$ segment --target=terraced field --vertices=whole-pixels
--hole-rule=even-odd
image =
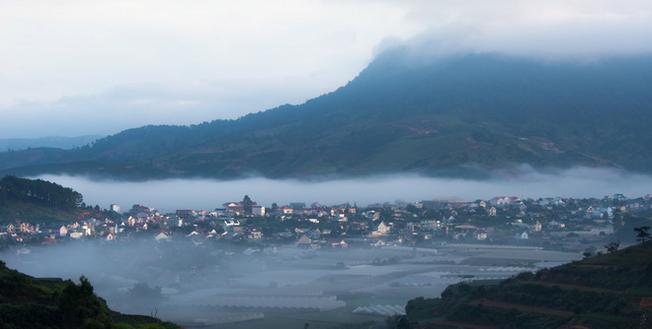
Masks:
[[[422,298],[411,300],[406,308],[409,319],[426,328],[498,328],[549,329],[576,327],[599,329],[638,328],[642,318],[652,315],[652,309],[643,302],[652,294],[652,243],[645,243],[605,255],[601,255],[549,269],[544,269],[534,273],[524,273],[506,280],[490,282],[466,282],[450,286],[442,294],[442,298],[428,299]]]

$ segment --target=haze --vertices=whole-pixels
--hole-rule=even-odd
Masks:
[[[195,1],[191,3],[171,0],[111,1],[0,1],[0,138],[57,135],[107,134],[146,124],[187,124],[222,118],[231,118],[287,103],[297,103],[335,89],[351,79],[383,48],[406,43],[419,55],[490,51],[552,59],[569,57],[593,60],[605,56],[649,53],[652,47],[652,4],[648,1],[475,1],[348,1],[292,0],[271,2],[260,0],[236,1]]]
[[[137,203],[167,211],[179,209],[214,209],[229,201],[238,201],[246,194],[261,204],[267,206],[274,202],[281,204],[299,202],[327,204],[356,203],[361,206],[373,203],[401,200],[410,202],[434,199],[457,199],[466,200],[489,199],[495,196],[506,195],[535,198],[546,197],[603,197],[611,194],[622,193],[629,197],[638,197],[652,193],[652,176],[628,173],[611,169],[589,168],[576,168],[544,173],[522,167],[519,172],[495,174],[490,178],[481,180],[420,177],[415,175],[391,175],[354,179],[341,179],[325,181],[276,180],[264,178],[253,178],[225,181],[206,179],[175,179],[140,182],[130,182],[106,180],[94,180],[86,177],[45,175],[40,178],[73,188],[83,194],[87,203],[107,207],[114,202],[125,207]]]
[[[77,241],[44,247],[32,247],[29,252],[1,251],[0,256],[11,267],[35,276],[77,279],[81,274],[90,278],[98,294],[105,298],[112,309],[127,313],[152,314],[188,327],[207,325],[211,328],[278,328],[278,318],[303,325],[309,319],[320,319],[326,314],[336,314],[337,321],[359,321],[372,318],[358,315],[357,319],[351,316],[356,305],[393,305],[400,310],[407,301],[417,295],[431,297],[438,296],[446,286],[462,280],[461,274],[482,278],[505,278],[522,271],[530,271],[578,259],[578,253],[554,251],[523,247],[483,247],[470,258],[465,246],[443,246],[439,249],[399,247],[307,250],[291,244],[264,247],[260,245],[245,246],[216,240],[189,239],[181,235],[169,241],[157,242],[151,236],[141,238],[127,237],[118,241]],[[139,283],[162,288],[159,295],[131,291]],[[489,266],[487,259],[501,259],[504,266]],[[388,264],[380,265],[373,260],[394,259]]]

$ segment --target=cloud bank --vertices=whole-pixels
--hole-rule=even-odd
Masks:
[[[239,200],[246,194],[267,207],[272,203],[285,204],[299,202],[328,204],[355,203],[363,205],[401,200],[409,202],[434,199],[453,199],[470,201],[504,195],[535,198],[546,197],[602,197],[620,192],[629,197],[639,197],[652,193],[652,176],[635,174],[610,169],[592,168],[577,168],[544,172],[535,171],[525,167],[517,172],[495,174],[492,178],[484,180],[437,178],[430,178],[411,175],[399,175],[379,176],[357,179],[343,179],[315,182],[292,180],[276,180],[264,178],[254,178],[226,181],[206,179],[174,179],[143,182],[122,182],[106,180],[97,181],[83,177],[45,175],[40,178],[73,188],[83,194],[86,202],[107,207],[112,203],[120,204],[124,208],[139,203],[167,211],[179,209],[212,209],[220,207],[225,202]]]
[[[30,137],[48,135],[106,134],[145,124],[185,124],[221,118],[231,118],[285,103],[299,103],[345,84],[383,49],[397,44],[408,45],[416,56],[429,56],[463,52],[496,52],[552,59],[572,57],[593,60],[605,56],[646,54],[652,52],[652,1],[563,0],[535,1],[501,0],[492,1],[412,0],[399,1],[305,0],[196,1],[189,3],[169,0],[105,1],[94,0],[30,1],[8,0],[0,3],[0,104],[0,137]]]

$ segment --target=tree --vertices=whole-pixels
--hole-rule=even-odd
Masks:
[[[396,327],[398,329],[410,329],[410,327],[411,327],[408,319],[404,316],[403,316],[398,319]]]
[[[642,243],[645,243],[650,240],[651,235],[650,234],[650,226],[643,226],[639,227],[633,228],[636,233],[637,242],[638,241]]]
[[[58,309],[61,315],[62,323],[66,328],[78,328],[86,324],[91,328],[95,328],[101,325],[105,328],[109,328],[111,322],[106,305],[99,298],[94,295],[94,290],[88,279],[82,275],[79,286],[72,282],[68,281],[58,298]]]
[[[38,203],[50,207],[61,209],[72,209],[78,207],[83,201],[82,195],[73,190],[54,183],[38,179],[34,180],[20,178],[13,176],[5,176],[0,181],[0,200],[6,201],[13,200]]]
[[[245,195],[242,202],[243,209],[245,214],[248,215],[252,214],[252,210],[254,203],[248,195]]]
[[[618,250],[620,246],[620,242],[616,241],[615,242],[611,242],[606,245],[605,246],[606,249],[608,253],[612,253]]]

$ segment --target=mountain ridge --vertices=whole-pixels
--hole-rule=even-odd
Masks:
[[[355,176],[389,173],[416,173],[428,175],[466,175],[524,164],[541,167],[604,166],[648,173],[652,167],[652,156],[646,154],[652,142],[652,135],[647,128],[652,122],[652,56],[613,58],[593,63],[547,62],[493,54],[459,55],[433,61],[411,62],[401,49],[381,54],[353,80],[334,91],[312,99],[300,105],[284,105],[231,120],[219,120],[191,126],[148,126],[130,129],[99,140],[89,146],[70,151],[43,148],[24,151],[0,153],[0,173],[14,174],[71,173],[136,178],[199,176],[225,178],[259,175],[273,178],[329,176]]]

